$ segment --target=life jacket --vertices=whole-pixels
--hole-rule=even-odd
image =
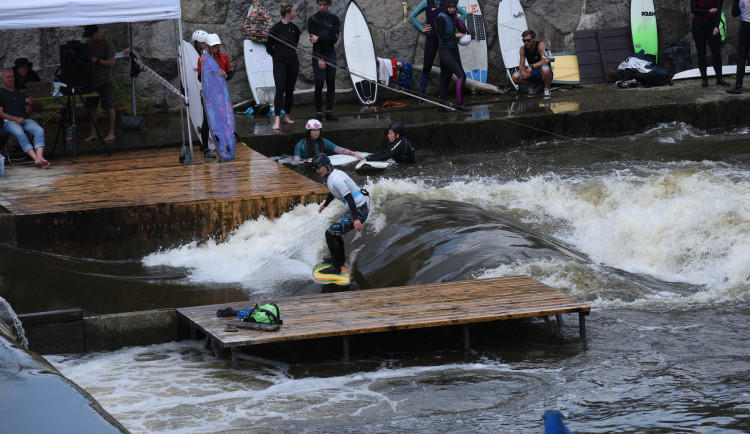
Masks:
[[[457,47],[457,41],[454,36],[457,29],[457,25],[455,16],[449,16],[446,12],[442,12],[438,15],[445,20],[445,24],[444,35],[440,36],[449,36],[454,38],[445,42],[441,37],[439,41],[439,46],[442,48],[452,48]]]
[[[427,6],[425,10],[426,20],[426,24],[430,24],[431,28],[427,35],[433,36],[437,36],[437,30],[436,21],[438,16],[446,9],[444,1],[437,5],[434,0],[426,0]]]

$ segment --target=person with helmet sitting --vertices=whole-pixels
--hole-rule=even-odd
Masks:
[[[405,136],[405,127],[403,123],[395,122],[389,126],[387,134],[389,144],[387,148],[377,153],[367,156],[366,161],[384,161],[392,158],[399,164],[413,164],[415,161],[415,150],[409,141]]]
[[[233,71],[227,55],[220,51],[221,47],[221,42],[218,34],[207,34],[205,37],[205,44],[207,47],[208,54],[212,56],[217,63],[220,69],[219,76],[229,80],[233,77],[234,71]],[[209,149],[207,145],[209,137],[209,129],[207,117],[205,111],[205,102],[203,107],[204,121],[201,130],[201,150],[206,158],[217,158]],[[201,79],[201,71],[203,63],[206,59],[202,51],[199,59],[197,72],[199,81]]]
[[[341,217],[326,230],[325,236],[330,255],[331,266],[318,271],[323,274],[340,274],[346,258],[344,244],[342,236],[353,229],[360,231],[369,214],[369,210],[366,198],[367,192],[359,188],[346,173],[332,167],[329,157],[322,153],[317,153],[312,160],[312,166],[321,177],[325,180],[330,192],[324,202],[319,209],[320,214],[335,198],[344,202],[348,209]]]
[[[336,145],[330,141],[321,137],[322,123],[316,119],[310,119],[306,125],[307,135],[295,145],[293,161],[311,161],[312,157],[322,152],[327,151],[334,153],[353,156],[358,160],[363,160],[360,155],[350,150]]]

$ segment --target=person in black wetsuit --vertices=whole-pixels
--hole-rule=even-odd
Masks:
[[[532,29],[527,29],[522,34],[522,40],[523,44],[520,49],[519,73],[512,74],[512,80],[517,84],[529,85],[529,95],[535,94],[535,86],[544,84],[544,98],[547,99],[551,97],[551,82],[553,78],[553,73],[550,65],[544,53],[547,46],[546,42],[536,40],[536,34]],[[530,67],[525,67],[527,62]]]
[[[405,127],[403,123],[398,122],[390,124],[388,131],[388,136],[389,144],[387,148],[377,153],[368,156],[364,161],[384,161],[392,158],[399,164],[411,164],[415,163],[415,150],[409,141],[405,136]]]
[[[723,4],[723,0],[691,0],[691,12],[693,13],[692,28],[692,36],[696,45],[699,70],[700,70],[702,81],[702,87],[708,87],[707,67],[706,58],[706,43],[710,47],[713,65],[716,75],[716,81],[718,85],[730,86],[722,77],[721,43],[719,32],[719,25],[721,17],[721,11]]]
[[[745,65],[747,58],[747,53],[750,46],[750,0],[732,0],[732,17],[740,17],[740,25],[738,39],[737,64],[736,77],[736,83],[734,88],[727,90],[727,93],[734,94],[742,94],[743,91],[742,86],[745,73]]]
[[[449,72],[441,77],[439,96],[440,100],[444,103],[448,87],[450,85],[451,75],[456,75],[457,79],[456,91],[457,103],[457,109],[468,111],[471,109],[463,105],[463,89],[466,78],[466,75],[462,66],[460,56],[458,49],[458,39],[466,34],[466,30],[457,13],[457,0],[444,0],[446,7],[446,11],[439,14],[436,23],[438,33],[441,71],[444,70]],[[439,111],[445,111],[448,110],[440,106]]]
[[[315,80],[315,87],[314,100],[317,113],[316,118],[322,122],[322,91],[324,83],[327,88],[327,96],[325,117],[329,120],[338,120],[338,117],[334,115],[332,110],[334,101],[335,91],[336,62],[337,60],[335,46],[338,40],[340,32],[340,21],[338,17],[328,11],[332,0],[317,0],[319,11],[308,19],[308,30],[313,48],[312,68]]]
[[[290,117],[293,101],[293,94],[299,71],[299,63],[296,49],[301,33],[300,28],[291,22],[296,16],[296,8],[290,3],[281,3],[280,8],[282,19],[271,27],[266,45],[266,50],[273,60],[273,72],[276,90],[274,101],[274,107],[276,114],[273,129],[279,131],[281,119],[280,115],[282,108],[285,114],[284,122],[290,124],[295,122]]]
[[[439,40],[437,30],[436,20],[439,14],[445,11],[445,1],[437,0],[423,0],[414,10],[409,16],[409,20],[420,32],[424,33],[426,37],[424,49],[423,64],[423,70],[421,76],[419,94],[424,95],[429,80],[432,67],[439,48]],[[425,12],[426,21],[423,27],[416,17],[423,11]],[[457,9],[460,15],[460,19],[464,21],[468,14],[463,8],[459,7]],[[440,77],[442,82],[443,77],[449,73],[441,69]],[[417,99],[417,103],[421,104],[423,100]]]

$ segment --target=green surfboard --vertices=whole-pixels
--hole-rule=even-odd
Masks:
[[[634,48],[634,52],[637,53],[644,49],[645,54],[650,54],[654,56],[658,59],[658,46],[657,25],[653,0],[632,0],[631,5],[631,28]]]

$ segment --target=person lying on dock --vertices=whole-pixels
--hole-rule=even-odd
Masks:
[[[308,162],[312,161],[312,157],[325,151],[352,156],[361,161],[362,157],[358,154],[345,148],[336,145],[330,141],[321,137],[322,123],[316,119],[310,119],[306,125],[307,135],[295,145],[293,161],[304,161]]]
[[[330,191],[325,201],[319,208],[319,213],[323,211],[335,198],[344,202],[348,209],[339,219],[328,228],[325,234],[326,241],[331,257],[331,266],[317,272],[323,274],[340,274],[346,258],[344,244],[342,236],[353,229],[360,231],[369,214],[369,208],[366,198],[367,192],[360,189],[346,173],[333,167],[329,158],[324,153],[318,153],[312,160],[312,166],[325,181]]]
[[[389,159],[393,159],[399,164],[413,164],[415,161],[415,150],[409,141],[405,136],[405,127],[403,123],[398,122],[390,124],[387,134],[389,144],[387,148],[377,153],[367,156],[365,161],[385,161]]]
[[[21,91],[15,89],[15,82],[14,71],[10,68],[2,69],[2,86],[0,90],[0,119],[3,119],[3,129],[17,138],[24,152],[28,154],[34,161],[35,166],[46,169],[51,165],[43,156],[44,146],[44,130],[38,123],[27,117],[31,112],[33,98]],[[30,143],[26,133],[32,133],[34,140],[34,145]]]

